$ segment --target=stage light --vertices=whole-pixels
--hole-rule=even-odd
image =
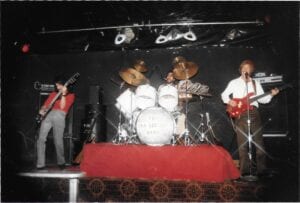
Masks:
[[[116,35],[114,43],[117,45],[124,43],[124,42],[128,44],[132,41],[133,38],[134,40],[135,34],[131,28],[126,28],[120,32]]]
[[[118,33],[115,38],[114,44],[115,43],[117,45],[118,45],[124,42],[126,38],[126,35]]]
[[[166,36],[162,35],[162,34],[158,36],[158,37],[155,42],[156,44],[160,44],[165,43],[169,41],[173,41],[178,40],[182,38],[185,38],[186,40],[193,41],[197,40],[195,33],[190,30],[189,31],[185,33],[181,33],[178,29],[172,29]]]
[[[197,39],[197,38],[195,34],[195,33],[190,30],[189,31],[185,33],[183,37],[188,40],[191,41],[196,41]]]
[[[23,53],[28,53],[30,50],[30,44],[28,43],[26,43],[22,45],[21,50]]]
[[[162,35],[163,34],[159,35],[160,36],[156,39],[155,43],[157,44],[161,44],[169,41],[174,41],[179,39],[183,37],[183,34],[177,29],[172,29],[166,36]]]
[[[161,44],[167,42],[168,40],[166,36],[161,35],[156,39],[155,43],[157,44]]]

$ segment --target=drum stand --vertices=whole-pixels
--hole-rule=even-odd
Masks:
[[[134,123],[133,114],[133,102],[132,104],[133,99],[133,95],[131,93],[131,113],[129,123],[129,135],[127,141],[128,144],[137,144],[139,143],[136,135],[134,132],[134,128],[133,121]]]
[[[202,143],[206,141],[206,142],[210,142],[209,141],[207,137],[207,134],[208,130],[205,131],[204,116],[204,114],[202,112],[204,111],[203,98],[202,96],[199,96],[201,104],[200,107],[201,105],[201,113],[199,114],[200,116],[200,123],[197,129],[196,128],[196,133],[199,133],[200,135],[199,139],[197,139],[201,142],[199,143]],[[209,114],[210,113],[206,112],[207,124],[208,124]],[[208,125],[206,126],[208,127]]]
[[[220,142],[218,138],[216,137],[212,127],[211,124],[210,117],[208,112],[205,112],[206,119],[206,129],[205,127],[204,118],[204,114],[202,113],[198,114],[200,115],[200,123],[197,129],[196,128],[197,134],[199,131],[200,135],[199,139],[200,143],[206,142],[211,144],[215,144],[214,142],[209,140],[207,136],[208,131],[216,141]],[[204,112],[203,96],[199,96],[201,103],[201,112]],[[199,130],[200,128],[200,132]]]
[[[122,129],[121,125],[122,121],[122,115],[121,108],[123,107],[120,107],[119,111],[119,115],[118,128],[116,136],[114,136],[113,140],[112,138],[112,143],[116,144],[120,144],[124,142],[126,142],[126,135],[124,139],[124,136],[122,136]],[[119,89],[119,94],[121,94],[121,90],[125,82],[122,82]]]
[[[188,146],[191,145],[190,133],[188,129],[188,106],[187,91],[188,87],[187,89],[187,80],[186,78],[185,85],[185,112],[186,116],[185,123],[185,129],[183,134],[184,140],[184,145]]]

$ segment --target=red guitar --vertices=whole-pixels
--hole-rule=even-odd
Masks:
[[[239,116],[249,108],[249,110],[252,110],[254,106],[248,105],[255,101],[261,98],[271,94],[271,90],[267,92],[263,94],[250,98],[250,97],[254,95],[254,93],[250,93],[246,96],[242,98],[235,98],[231,99],[233,100],[238,104],[234,107],[227,105],[227,106],[226,110],[230,116],[230,117],[235,118]],[[287,84],[277,89],[281,90],[280,91],[288,87],[292,87],[291,86],[290,84]],[[249,99],[249,104],[248,101],[248,97]]]

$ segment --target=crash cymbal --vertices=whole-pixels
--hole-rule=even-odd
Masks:
[[[172,64],[174,65],[180,62],[186,62],[186,59],[185,58],[181,56],[178,56],[174,58]]]
[[[191,62],[180,62],[176,64],[175,64],[173,69],[174,77],[179,80],[183,80],[188,79],[192,77],[197,74],[198,70],[198,66],[195,63]]]
[[[142,72],[146,72],[148,69],[147,70],[146,65],[144,61],[142,60],[136,60],[134,64],[134,67],[137,71]]]
[[[134,86],[138,86],[142,84],[145,84],[149,82],[148,80],[143,74],[132,68],[125,68],[120,71],[119,72],[120,77],[127,83]]]

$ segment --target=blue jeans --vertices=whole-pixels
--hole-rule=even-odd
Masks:
[[[62,111],[57,110],[53,110],[49,112],[49,113],[43,121],[40,129],[39,136],[37,142],[37,167],[44,167],[45,165],[45,159],[46,143],[47,137],[52,127],[53,129],[53,135],[57,158],[57,165],[61,165],[65,163],[64,150],[63,136],[65,127],[65,121],[66,113]]]

